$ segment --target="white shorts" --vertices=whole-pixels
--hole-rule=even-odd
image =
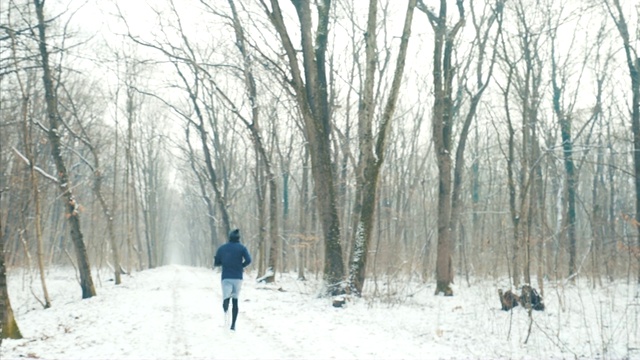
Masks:
[[[233,298],[237,299],[241,290],[242,284],[242,279],[222,279],[222,291],[223,299]]]

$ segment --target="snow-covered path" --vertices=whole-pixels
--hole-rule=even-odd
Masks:
[[[223,326],[219,273],[208,269],[179,266],[168,266],[124,277],[121,286],[115,286],[110,282],[98,288],[98,296],[85,300],[71,300],[65,303],[55,303],[53,308],[46,310],[29,310],[17,317],[25,340],[5,340],[0,352],[0,359],[14,359],[27,357],[47,359],[227,359],[301,359],[424,358],[427,348],[418,347],[402,334],[388,332],[388,327],[362,326],[362,320],[345,315],[345,310],[332,308],[326,299],[316,299],[308,289],[298,288],[293,291],[280,291],[275,287],[256,284],[251,280],[246,280],[243,285],[237,331],[233,332]],[[74,281],[68,281],[66,292],[76,292]],[[429,345],[429,353],[435,349]]]
[[[219,270],[172,265],[124,276],[122,285],[115,286],[107,273],[96,274],[98,296],[83,301],[73,271],[66,269],[52,269],[47,276],[53,306],[43,311],[30,292],[38,293],[37,281],[12,272],[9,281],[11,300],[24,340],[4,340],[0,352],[0,359],[271,359],[457,359],[518,358],[530,359],[573,358],[640,358],[640,307],[630,287],[612,284],[609,288],[597,290],[581,287],[554,292],[563,299],[548,295],[546,312],[534,313],[534,322],[530,336],[527,311],[517,307],[512,313],[500,311],[494,284],[478,284],[470,288],[460,288],[456,296],[447,298],[433,296],[431,284],[395,283],[394,295],[385,302],[360,298],[341,309],[333,308],[329,299],[316,297],[317,281],[297,282],[294,275],[281,274],[276,285],[256,284],[252,273],[248,274],[243,285],[236,333],[223,326]]]

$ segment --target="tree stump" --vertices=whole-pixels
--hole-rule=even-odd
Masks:
[[[532,309],[538,311],[543,311],[545,308],[542,297],[539,294],[536,289],[528,285],[523,285],[521,291],[520,302],[522,306],[528,309]]]
[[[504,294],[502,289],[498,289],[499,298],[501,303],[501,309],[504,311],[508,311],[512,309],[517,306],[520,301],[520,298],[510,290],[508,290]]]
[[[346,296],[336,296],[335,298],[334,296],[332,303],[333,307],[340,308],[341,308],[345,305],[347,300]]]

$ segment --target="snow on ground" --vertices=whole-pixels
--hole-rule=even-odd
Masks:
[[[10,271],[9,282],[12,305],[24,340],[4,340],[0,352],[0,359],[38,358],[43,359],[480,359],[494,358],[527,359],[592,358],[640,358],[640,304],[636,285],[612,283],[593,289],[584,284],[553,288],[547,285],[546,312],[533,312],[533,323],[521,306],[508,313],[500,310],[497,293],[498,281],[479,281],[471,287],[457,286],[454,297],[433,296],[433,285],[394,281],[377,296],[350,301],[345,308],[332,308],[330,299],[316,297],[317,281],[296,282],[295,275],[283,274],[275,285],[256,284],[253,273],[247,274],[243,285],[236,333],[223,327],[219,270],[172,265],[123,276],[123,283],[116,287],[105,272],[94,274],[98,296],[85,300],[80,300],[80,289],[73,271],[68,269],[51,269],[46,277],[54,307],[44,311],[31,293],[40,294],[36,275]]]

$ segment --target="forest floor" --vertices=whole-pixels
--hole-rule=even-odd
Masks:
[[[332,308],[331,299],[317,297],[318,280],[297,281],[294,274],[280,274],[276,284],[257,284],[251,271],[245,277],[236,332],[223,327],[219,270],[172,265],[123,276],[122,284],[117,287],[105,272],[94,274],[98,296],[81,301],[79,285],[72,269],[51,269],[46,276],[53,307],[44,311],[33,294],[41,293],[35,272],[17,274],[19,270],[9,271],[9,289],[13,308],[24,339],[3,341],[0,351],[0,359],[302,359],[477,359],[498,358],[521,359],[600,358],[610,359],[640,358],[640,301],[635,284],[608,283],[594,289],[587,284],[547,286],[546,311],[532,313],[532,320],[525,309],[518,307],[511,312],[500,311],[497,288],[509,289],[499,281],[480,280],[469,286],[456,286],[454,297],[433,296],[433,285],[392,280],[385,287],[382,281],[366,285],[377,289],[377,295],[350,300],[344,308]]]

